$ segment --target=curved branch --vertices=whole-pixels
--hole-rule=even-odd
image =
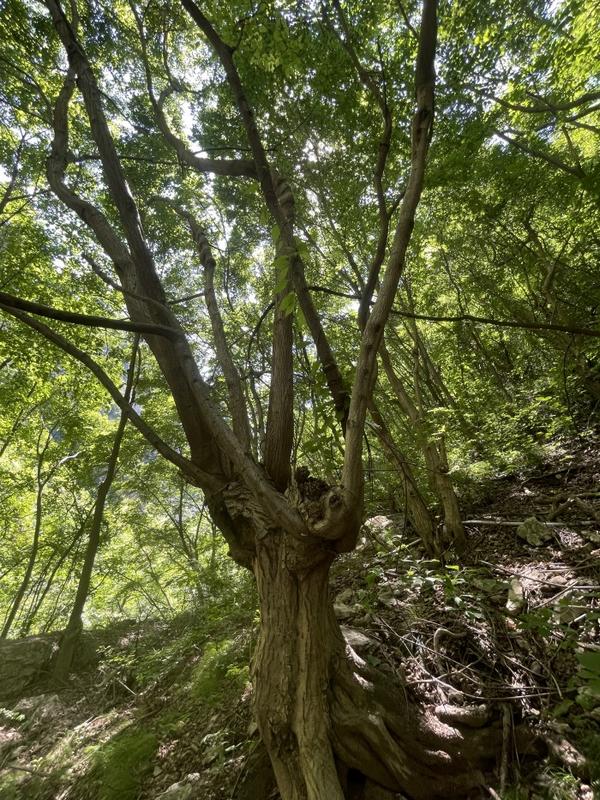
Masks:
[[[94,315],[89,315],[58,309],[23,299],[4,292],[0,291],[0,306],[7,309],[14,308],[33,314],[60,321],[96,328],[103,328],[163,336],[175,341],[182,336],[181,332],[167,326],[148,323],[121,321]]]
[[[161,92],[157,98],[154,87],[147,49],[147,42],[142,19],[138,11],[132,2],[131,8],[136,20],[140,41],[148,94],[154,113],[157,125],[164,138],[175,151],[180,163],[191,167],[200,172],[232,177],[244,177],[257,178],[255,163],[249,159],[211,159],[198,157],[183,140],[174,133],[169,124],[164,110],[164,106],[167,99],[176,89],[172,78],[169,74],[170,85]]]

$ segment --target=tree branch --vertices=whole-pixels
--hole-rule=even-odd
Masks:
[[[360,351],[353,385],[346,438],[346,445],[342,481],[348,507],[353,509],[358,501],[362,506],[363,479],[362,456],[363,433],[368,405],[371,399],[377,371],[377,355],[404,266],[406,254],[413,230],[415,214],[423,189],[426,160],[433,122],[434,108],[434,64],[437,36],[437,0],[424,0],[418,52],[415,71],[415,90],[417,110],[413,117],[411,131],[412,152],[410,173],[405,194],[401,205],[394,238],[381,288],[363,332]]]
[[[563,332],[590,337],[600,338],[600,331],[596,331],[590,328],[549,323],[525,322],[520,322],[509,320],[500,320],[468,314],[441,316],[424,315],[402,310],[392,309],[391,313],[403,317],[434,322],[470,322],[495,326],[522,329],[542,332],[546,330]]]
[[[290,254],[292,279],[299,303],[314,341],[318,357],[334,402],[337,414],[344,430],[348,404],[348,393],[306,282],[304,264],[298,252],[293,230],[293,221],[286,208],[287,201],[294,201],[290,188],[269,165],[256,122],[254,112],[250,105],[233,59],[233,49],[222,40],[212,25],[193,0],[182,0],[182,4],[213,47],[223,66],[246,132],[256,168],[256,174],[268,209],[277,225],[282,243]]]
[[[0,291],[0,307],[17,309],[40,316],[60,321],[96,328],[103,328],[163,336],[172,340],[176,340],[181,337],[182,333],[167,326],[140,322],[131,322],[67,311],[32,302]]]
[[[380,88],[370,72],[363,67],[352,44],[350,29],[345,15],[338,0],[332,0],[345,35],[339,39],[346,50],[364,87],[373,95],[381,112],[383,123],[382,135],[379,142],[377,159],[373,179],[377,200],[379,220],[379,231],[377,245],[369,269],[358,311],[359,326],[363,329],[367,320],[371,303],[385,256],[389,232],[390,216],[388,212],[383,183],[383,178],[390,147],[393,128],[393,117],[387,101],[386,92]]]
[[[585,174],[580,167],[572,167],[554,156],[549,155],[537,149],[522,141],[512,137],[506,133],[497,129],[493,129],[494,134],[516,148],[527,154],[545,161],[552,166],[561,170],[580,179],[585,178]]]
[[[188,225],[200,262],[204,269],[204,294],[209,315],[217,357],[223,371],[229,395],[229,407],[232,419],[233,429],[246,452],[250,451],[251,435],[246,404],[240,376],[233,359],[227,340],[214,286],[214,275],[216,264],[207,238],[199,224],[192,214],[174,202],[160,197],[161,201],[167,203]]]
[[[222,484],[215,481],[214,476],[210,475],[197,467],[194,463],[180,454],[163,441],[158,435],[142,418],[120,393],[117,387],[102,368],[86,353],[78,348],[67,339],[43,323],[14,308],[4,307],[4,311],[39,333],[59,348],[86,366],[90,370],[109,393],[116,404],[151,445],[162,455],[181,470],[191,482],[209,491],[217,491],[222,488]]]

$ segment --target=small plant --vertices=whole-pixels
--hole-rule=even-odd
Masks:
[[[248,679],[249,671],[246,663],[246,647],[240,647],[237,641],[227,639],[217,643],[209,643],[206,647],[200,661],[194,670],[192,680],[192,695],[197,698],[209,702],[215,701],[224,688],[237,688],[241,691]]]
[[[136,800],[139,795],[143,780],[151,769],[153,757],[157,748],[158,740],[154,734],[146,731],[123,731],[95,752],[93,760],[93,774],[98,786],[98,800]]]
[[[0,707],[0,724],[17,725],[21,723],[25,720],[25,715],[22,713],[17,711],[2,707]]]
[[[577,702],[586,710],[591,710],[600,704],[600,652],[596,651],[591,651],[575,654],[580,665],[577,677],[582,684],[578,689]]]

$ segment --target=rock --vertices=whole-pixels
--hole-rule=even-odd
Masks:
[[[10,700],[23,695],[26,691],[38,681],[51,659],[57,643],[57,636],[30,636],[16,640],[4,640],[0,642],[0,700]]]
[[[379,515],[371,518],[365,521],[365,527],[376,532],[380,532],[393,525],[393,521],[389,518],[383,515]]]
[[[513,616],[519,614],[523,607],[524,603],[524,594],[523,587],[518,578],[513,578],[510,582],[508,592],[508,598],[506,604],[507,613]]]
[[[530,517],[518,526],[516,532],[518,536],[526,541],[533,546],[540,546],[553,538],[552,530],[534,517]]]
[[[191,800],[199,797],[197,784],[200,782],[200,773],[190,773],[181,780],[172,784],[162,793],[158,795],[157,800]]]
[[[394,595],[394,590],[391,586],[387,585],[381,588],[378,593],[378,601],[384,605],[388,607],[395,607],[401,604],[399,601]]]
[[[158,796],[157,800],[190,800],[193,794],[193,788],[190,784],[186,784],[182,782],[177,782],[168,787],[167,789]]]
[[[560,574],[550,578],[548,582],[554,586],[560,588],[566,586],[568,581],[566,576]]]
[[[21,699],[14,707],[14,711],[23,715],[25,718],[23,725],[27,728],[46,723],[55,718],[63,708],[63,705],[58,694],[43,694],[35,696]]]
[[[456,706],[460,706],[465,700],[464,694],[459,690],[452,688],[447,693],[448,702]]]
[[[352,588],[348,588],[339,593],[336,599],[336,602],[343,605],[348,604],[354,599],[354,592]]]
[[[354,650],[359,650],[374,644],[373,640],[360,631],[346,626],[341,626],[341,631],[347,644]]]
[[[354,612],[353,608],[345,604],[336,602],[334,605],[334,610],[335,616],[339,619],[346,619],[353,616]]]

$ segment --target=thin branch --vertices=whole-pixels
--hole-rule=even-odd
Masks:
[[[20,311],[13,308],[4,308],[6,312],[42,335],[56,346],[81,363],[90,370],[109,393],[116,404],[127,416],[131,422],[157,451],[177,467],[195,484],[201,486],[212,486],[214,491],[218,491],[222,485],[216,485],[213,477],[199,469],[196,465],[169,446],[158,435],[141,417],[120,393],[117,387],[103,369],[86,353],[78,348],[64,337],[41,322]]]
[[[494,134],[516,148],[530,155],[543,160],[548,164],[580,179],[585,178],[585,173],[578,167],[572,167],[556,157],[547,154],[518,139],[511,137],[506,133],[497,129],[493,129]]]
[[[332,0],[345,36],[339,39],[350,58],[363,85],[373,96],[381,112],[383,123],[383,130],[378,146],[378,154],[373,179],[377,200],[379,219],[379,230],[376,248],[369,269],[358,312],[359,327],[364,328],[367,320],[371,303],[385,256],[389,235],[390,215],[387,208],[383,179],[390,148],[393,129],[393,117],[387,101],[385,85],[381,88],[375,80],[372,73],[363,66],[353,45],[349,24],[338,0]]]
[[[470,322],[495,326],[522,329],[536,331],[554,330],[579,335],[591,337],[600,338],[600,332],[589,328],[582,327],[548,323],[526,322],[520,322],[509,320],[499,320],[491,318],[481,317],[469,314],[465,314],[454,316],[441,316],[425,315],[397,309],[392,309],[391,313],[403,317],[434,322]]]
[[[424,0],[415,75],[416,111],[412,119],[411,134],[412,149],[410,174],[400,211],[392,246],[383,278],[381,288],[363,332],[352,392],[348,424],[342,482],[346,496],[346,506],[351,509],[356,507],[357,500],[362,506],[363,486],[362,450],[364,429],[368,405],[371,399],[377,371],[377,355],[383,339],[384,329],[392,307],[397,289],[404,267],[405,259],[414,226],[415,215],[423,188],[427,154],[433,125],[435,72],[434,65],[437,36],[437,0]]]
[[[200,262],[204,269],[204,294],[209,315],[217,357],[222,368],[229,395],[229,405],[234,431],[246,452],[250,450],[251,435],[246,404],[240,377],[229,346],[214,286],[214,276],[216,265],[207,237],[199,224],[192,214],[176,203],[160,197],[161,201],[167,203],[188,225]]]
[[[540,98],[540,104],[536,105],[525,105],[511,102],[479,89],[475,89],[478,93],[487,98],[510,110],[518,111],[531,114],[547,114],[551,113],[556,115],[560,111],[567,111],[585,104],[589,102],[594,102],[600,99],[600,91],[586,93],[571,101],[563,103],[555,103],[548,99],[544,98]]]

